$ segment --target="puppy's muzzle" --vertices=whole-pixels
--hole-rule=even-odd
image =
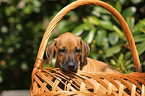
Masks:
[[[74,70],[75,64],[73,62],[69,62],[68,65],[68,69],[70,70]]]
[[[62,69],[65,71],[75,71],[73,72],[77,71],[78,67],[78,65],[76,61],[74,60],[66,60],[62,65]]]

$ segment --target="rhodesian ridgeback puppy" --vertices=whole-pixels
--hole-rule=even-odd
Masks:
[[[88,57],[87,56],[89,55],[90,51],[89,45],[85,42],[79,37],[71,33],[67,32],[67,33],[61,35],[57,38],[50,44],[47,47],[46,51],[46,55],[48,59],[49,64],[50,63],[53,57],[55,50],[56,56],[57,54],[57,59],[54,67],[61,68],[65,71],[72,71],[77,72],[78,70],[90,72],[119,72],[116,69],[109,65],[100,61],[95,60]]]

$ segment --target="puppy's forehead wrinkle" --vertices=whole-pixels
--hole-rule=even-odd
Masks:
[[[75,45],[75,47],[81,44],[80,43],[79,37],[73,34],[74,35],[69,35],[73,33],[66,33],[64,34],[59,36],[58,38],[59,38],[57,42],[57,45],[60,46],[65,46],[71,48],[69,47],[74,47]]]
[[[69,32],[68,32],[66,33],[65,33],[59,36],[58,38],[62,38],[69,37],[77,38],[79,37]]]

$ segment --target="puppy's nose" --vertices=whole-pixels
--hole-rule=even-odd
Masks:
[[[74,70],[74,63],[73,62],[69,62],[68,66],[69,70]]]

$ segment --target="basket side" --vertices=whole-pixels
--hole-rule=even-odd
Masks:
[[[43,96],[45,95],[50,96],[48,95],[55,96],[53,95],[62,96],[74,95],[76,96],[80,95],[91,96],[96,96],[94,95],[100,96],[104,96],[103,94],[107,94],[105,96],[144,96],[145,75],[145,73],[141,73],[135,72],[130,74],[114,73],[115,74],[102,72],[94,73],[90,72],[80,71],[78,73],[70,72],[72,71],[66,72],[63,71],[59,68],[45,68],[41,70],[36,70],[36,72],[34,76],[35,77],[34,80],[33,85],[31,88],[31,96]]]
[[[60,20],[69,12],[73,9],[74,9],[82,5],[93,4],[97,5],[107,10],[114,16],[115,16],[120,23],[128,41],[130,46],[130,49],[131,51],[134,64],[134,71],[139,72],[143,71],[142,70],[141,65],[140,67],[140,62],[137,50],[136,49],[135,43],[133,37],[129,28],[125,20],[124,19],[117,10],[108,4],[104,2],[96,0],[80,0],[73,2],[65,7],[58,13],[57,14],[51,21],[46,30],[40,45],[37,57],[39,59],[35,61],[42,61],[43,59],[44,52],[47,45],[47,43],[54,29]],[[42,67],[41,63],[35,63],[34,67],[35,66],[36,66],[40,68],[42,68]]]

